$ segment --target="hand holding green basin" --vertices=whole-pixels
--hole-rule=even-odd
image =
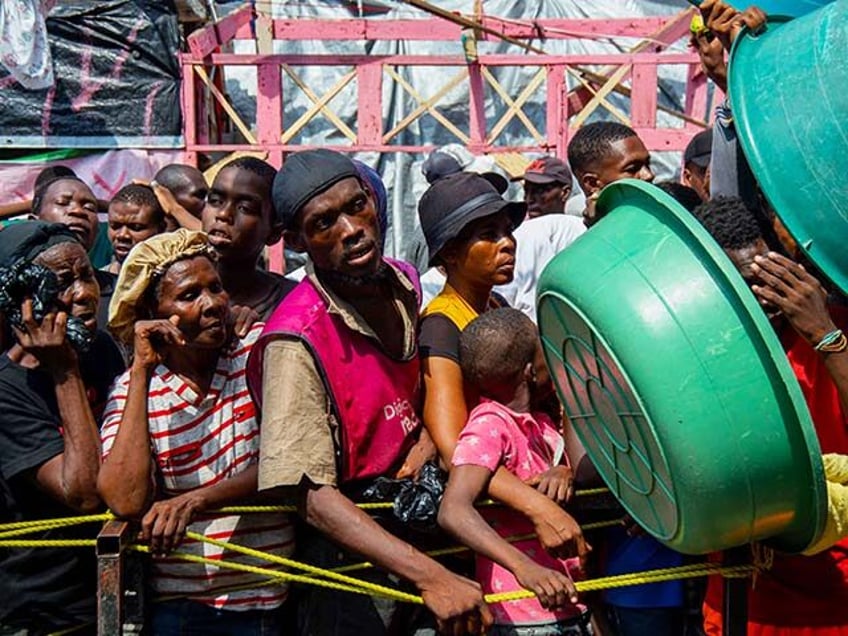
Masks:
[[[538,314],[545,355],[566,413],[605,482],[632,516],[651,534],[678,552],[698,554],[767,539],[775,548],[800,552],[820,534],[824,520],[826,494],[819,447],[802,394],[771,325],[728,258],[695,219],[660,189],[640,181],[624,180],[606,187],[596,205],[605,218],[547,265],[538,285]]]

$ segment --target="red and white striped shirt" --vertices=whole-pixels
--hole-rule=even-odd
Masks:
[[[163,365],[156,367],[150,382],[148,397],[148,413],[150,440],[165,496],[174,496],[233,477],[259,461],[259,429],[253,404],[247,388],[245,368],[249,352],[264,327],[258,322],[243,340],[238,340],[219,357],[209,393],[199,397],[189,385]],[[232,610],[274,609],[285,600],[288,587],[284,584],[249,587],[267,579],[258,575],[165,557],[154,557],[152,588],[161,595],[182,595],[212,606]],[[294,548],[294,531],[290,516],[277,513],[255,513],[242,515],[203,515],[189,526],[188,530],[209,537],[281,556],[290,556]],[[128,394],[130,375],[128,370],[116,380],[106,407],[101,433],[104,457],[110,452],[120,425]],[[277,565],[187,538],[177,550],[216,560],[223,560],[273,569],[283,569]],[[228,588],[244,587],[235,591]]]

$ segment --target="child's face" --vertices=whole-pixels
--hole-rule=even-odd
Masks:
[[[236,167],[222,169],[210,189],[202,215],[203,230],[209,235],[209,241],[223,262],[244,262],[254,266],[263,247],[276,241],[279,237],[272,225],[272,214],[269,185],[261,176]]]

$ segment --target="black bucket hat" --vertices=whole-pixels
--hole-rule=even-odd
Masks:
[[[448,241],[456,237],[472,221],[504,211],[510,216],[514,227],[518,227],[526,216],[527,207],[524,202],[512,202],[504,200],[490,182],[477,174],[462,172],[443,177],[432,184],[419,201],[418,210],[421,227],[426,239],[429,251],[429,264],[433,266],[435,257]]]

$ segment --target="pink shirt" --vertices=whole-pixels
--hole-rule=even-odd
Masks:
[[[453,458],[453,464],[482,466],[494,473],[501,465],[521,479],[527,480],[561,463],[567,464],[562,436],[548,416],[541,413],[517,413],[498,403],[485,400],[471,411],[468,422],[460,435]],[[580,615],[585,609],[582,605],[561,607],[553,611],[544,609],[535,597],[490,605],[496,624],[524,625],[550,623]],[[516,591],[522,588],[511,572],[490,560],[477,555],[476,574],[485,594]],[[483,509],[483,515],[501,537],[535,533],[532,523],[521,514],[505,507]],[[550,556],[535,538],[512,544],[519,550],[541,565],[574,576],[579,575],[579,563],[577,559],[561,560]]]

